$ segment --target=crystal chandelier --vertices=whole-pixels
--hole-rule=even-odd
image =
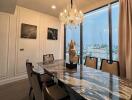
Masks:
[[[73,0],[71,0],[71,4],[69,6],[68,5],[66,9],[64,9],[64,11],[60,13],[60,17],[59,15],[61,22],[62,22],[67,25],[79,25],[83,20],[83,14],[81,10],[78,10],[75,4],[73,4]]]

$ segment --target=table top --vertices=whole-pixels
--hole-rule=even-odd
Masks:
[[[83,97],[86,99],[91,100],[132,100],[132,83],[125,80],[121,79],[118,77],[114,75],[104,72],[100,71],[102,70],[98,70],[91,68],[87,67],[83,65],[78,65],[76,69],[69,69],[65,67],[65,64],[64,60],[57,60],[52,63],[48,64],[38,63],[41,67],[50,72],[54,72],[56,73],[56,77],[60,80],[65,84],[67,84],[71,88],[78,93]]]

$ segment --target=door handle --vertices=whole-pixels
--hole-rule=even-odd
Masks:
[[[21,48],[20,51],[24,51],[24,48]]]

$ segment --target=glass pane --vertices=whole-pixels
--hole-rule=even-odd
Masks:
[[[68,63],[69,59],[69,45],[72,39],[75,43],[76,55],[80,55],[80,26],[72,27],[67,25],[66,28],[66,60]]]
[[[86,14],[84,19],[83,26],[83,49],[84,47],[83,52],[83,62],[85,59],[86,55],[93,57],[97,57],[99,59],[98,64],[99,67],[100,65],[100,59],[103,58],[109,59],[109,31],[108,14],[108,7],[103,7],[103,8],[96,10],[92,12]]]
[[[119,18],[119,3],[116,3],[112,5],[112,48],[113,60],[118,60],[118,32]]]

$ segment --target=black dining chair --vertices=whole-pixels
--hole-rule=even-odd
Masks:
[[[115,75],[120,76],[119,62],[117,61],[112,61],[114,60],[111,61],[107,59],[102,59],[101,62],[101,67],[100,68],[101,70]]]
[[[43,63],[50,63],[54,61],[54,55],[52,54],[45,54],[47,55],[43,55]]]
[[[26,66],[28,77],[30,89],[29,90],[29,95],[30,97],[33,90],[31,79],[31,77],[33,72],[33,68],[35,67],[33,67],[31,62],[26,61]],[[54,84],[54,82],[51,76],[52,75],[48,75],[46,74],[44,75],[44,74],[40,75],[41,81],[41,82],[45,82],[45,84],[47,84],[49,86]],[[33,94],[34,96],[34,93]]]
[[[31,78],[32,69],[33,67],[31,62],[26,62],[26,66],[28,77],[30,87],[29,91],[29,95],[30,97],[33,87],[32,89]]]
[[[42,84],[41,79],[39,75],[40,74],[38,74],[34,72],[32,72],[31,81],[32,86],[33,90],[33,92],[35,100],[44,100],[44,94],[42,90]]]
[[[57,83],[49,86],[46,85],[48,84],[44,84],[46,83],[41,81],[41,77],[39,76],[42,76],[38,73],[33,72],[32,75],[31,81],[33,86],[33,90],[35,98],[35,100],[70,100],[68,99],[69,97],[67,93],[66,93],[64,89],[60,87]],[[46,75],[47,75],[47,73],[43,74]]]
[[[89,67],[97,69],[97,66],[98,58],[94,57],[86,56],[85,63],[83,64]]]

